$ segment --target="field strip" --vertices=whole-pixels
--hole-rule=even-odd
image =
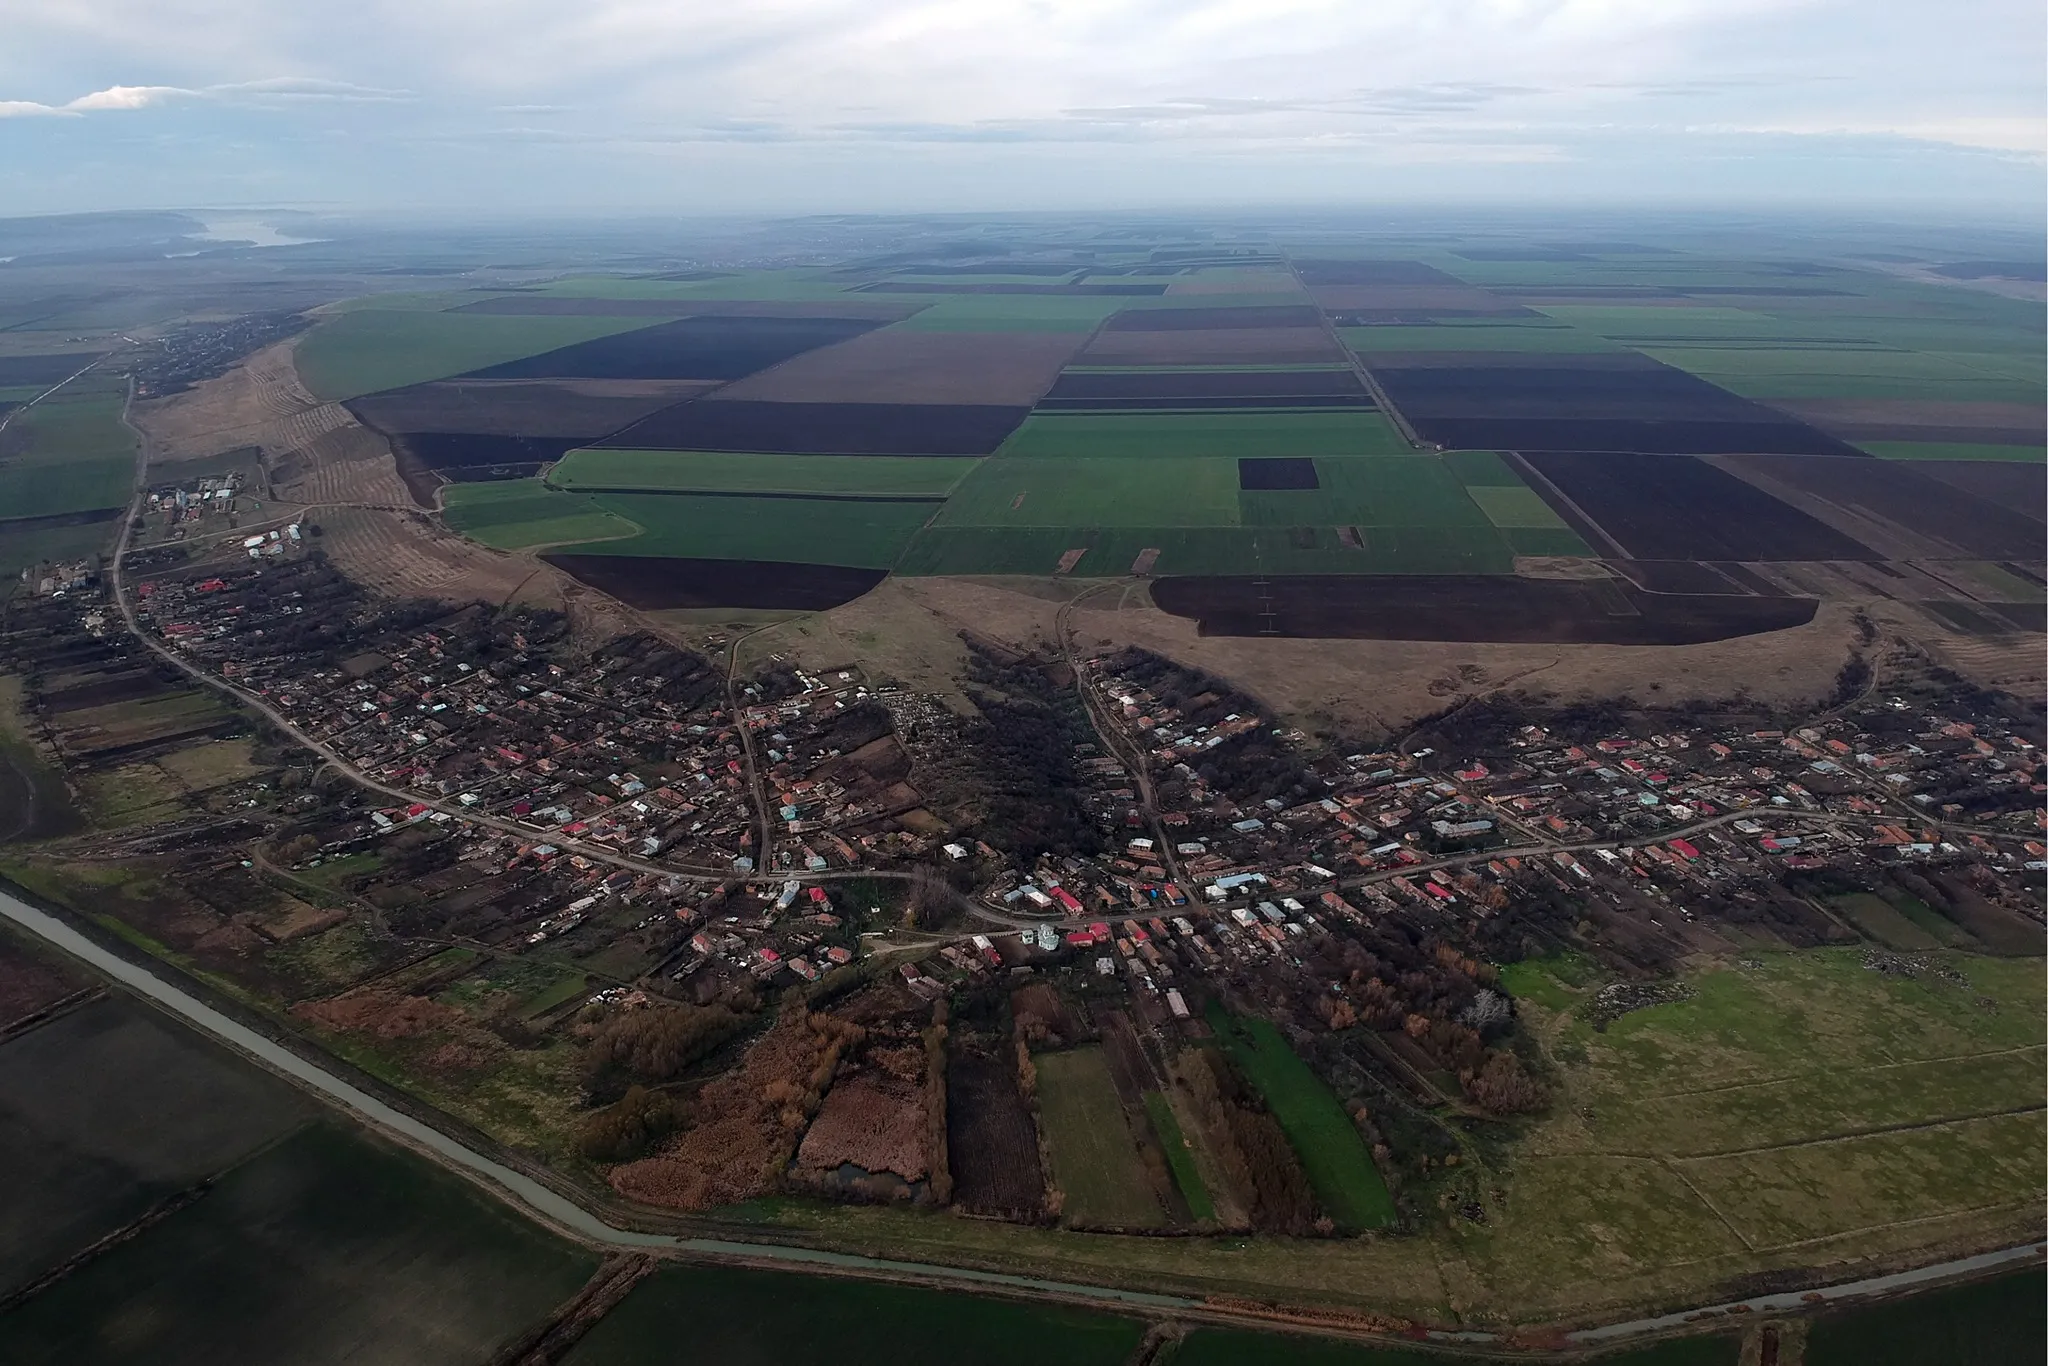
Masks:
[[[2048,1042],[1988,1051],[1840,1068],[1831,1068],[1824,1071],[1791,1073],[1776,1077],[1680,1091],[1641,1092],[1643,1100],[1668,1100],[1776,1086],[1812,1079],[1972,1061],[2032,1052],[2040,1052],[2048,1048]]]
[[[1810,1139],[1797,1140],[1748,1148],[1732,1149],[1674,1156],[1664,1159],[1673,1162],[1699,1162],[1818,1146],[1902,1133],[1936,1129],[2048,1111],[2048,1105],[2031,1104],[1987,1112],[1857,1130]],[[1625,1154],[1592,1154],[1587,1156],[1607,1155],[1620,1156]]]
[[[1755,1249],[1763,1254],[1821,1245],[1885,1230],[1903,1229],[1997,1212],[2038,1211],[2039,1202],[2029,1200],[2007,1202],[1947,1211],[1935,1214],[1865,1226],[1812,1238],[1771,1245]]]

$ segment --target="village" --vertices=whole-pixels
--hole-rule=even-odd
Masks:
[[[1608,951],[1648,972],[1681,958],[1723,920],[1745,922],[1799,946],[1855,937],[1828,895],[1883,884],[2007,930],[2041,918],[2041,751],[1993,710],[1940,709],[1878,689],[1793,729],[1502,724],[1456,751],[1427,742],[1343,755],[1318,748],[1234,695],[1139,650],[1085,661],[1079,681],[1108,731],[1078,746],[1079,802],[1097,826],[1091,848],[1008,850],[952,825],[918,784],[919,752],[958,745],[957,722],[937,701],[869,682],[855,667],[810,673],[782,664],[730,681],[711,659],[643,636],[576,658],[548,623],[525,625],[479,607],[423,620],[355,605],[315,557],[277,565],[139,581],[139,619],[169,650],[258,700],[313,747],[373,785],[373,800],[331,810],[300,863],[339,858],[401,836],[448,846],[433,862],[476,870],[477,886],[441,899],[440,929],[512,947],[667,927],[656,961],[662,985],[708,999],[740,979],[771,989],[851,966],[884,932],[922,935],[891,946],[905,980],[936,996],[951,978],[1052,967],[1119,981],[1156,1013],[1189,1014],[1179,985],[1257,964],[1299,962],[1304,942],[1395,918],[1462,941],[1522,951],[1572,936],[1539,917],[1600,922]],[[480,896],[513,878],[518,896]]]

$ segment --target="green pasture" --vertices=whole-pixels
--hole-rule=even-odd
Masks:
[[[890,567],[933,510],[931,503],[682,494],[602,493],[587,495],[596,508],[640,526],[640,534],[624,539],[558,547],[563,553],[782,561],[882,569]]]
[[[936,519],[935,526],[1040,527],[1087,526],[1111,517],[1147,526],[1226,526],[1238,523],[1238,461],[1223,457],[1189,458],[1168,463],[1099,457],[1042,456],[1027,458],[1001,455],[984,460],[965,478]]]
[[[1053,1178],[1064,1195],[1063,1216],[1068,1223],[1115,1228],[1150,1228],[1164,1224],[1165,1216],[1153,1194],[1101,1048],[1090,1046],[1036,1055],[1037,1098],[1050,1152]]]
[[[997,452],[1002,457],[1085,456],[1131,458],[1389,455],[1413,452],[1384,415],[1368,411],[1261,412],[1255,411],[1218,413],[1034,414],[1017,429]]]
[[[1323,1210],[1342,1227],[1353,1230],[1391,1226],[1398,1218],[1394,1203],[1360,1133],[1335,1096],[1295,1052],[1271,1022],[1254,1017],[1231,1017],[1212,1007],[1209,1022],[1225,1052],[1262,1096],[1297,1153]]]
[[[2048,450],[2041,446],[2021,446],[1972,443],[1892,441],[1861,441],[1856,443],[1859,448],[1882,458],[1901,460],[1951,460],[2041,463],[2048,458]]]
[[[845,284],[820,278],[817,269],[799,268],[738,272],[702,280],[666,280],[645,276],[592,275],[567,277],[544,284],[538,292],[557,297],[612,299],[796,300],[845,297]]]
[[[442,492],[445,521],[450,527],[486,545],[505,550],[631,536],[639,529],[632,523],[597,507],[588,495],[556,491],[537,479],[450,484]]]
[[[1535,491],[1526,487],[1479,486],[1466,489],[1467,493],[1495,526],[1503,528],[1528,529],[1562,529],[1566,524]]]
[[[1195,1221],[1213,1220],[1216,1216],[1214,1204],[1199,1173],[1192,1150],[1165,1095],[1156,1091],[1147,1091],[1144,1096],[1146,1109],[1177,1186]]]
[[[977,457],[852,456],[643,449],[586,448],[573,451],[551,469],[545,480],[552,488],[588,490],[681,491],[729,493],[854,494],[939,497],[949,492],[979,462]]]
[[[125,380],[94,374],[72,383],[30,407],[16,410],[0,439],[0,511],[7,518],[41,517],[122,506],[130,500],[135,477],[136,435],[122,421],[126,400]]]
[[[1929,959],[1962,977],[1960,983],[1926,972],[1907,978],[1870,971],[1859,948],[1753,954],[1688,974],[1689,998],[1629,1013],[1599,1032],[1581,1017],[1599,983],[1599,972],[1524,964],[1507,979],[1525,1009],[1525,1026],[1560,1071],[1551,1109],[1519,1146],[1505,1210],[1485,1228],[1454,1228],[1454,1238],[1506,1288],[1541,1295],[1564,1264],[1584,1275],[1630,1276],[1683,1259],[1729,1258],[1827,1239],[1846,1251],[1901,1224],[1965,1211],[2037,1208],[2042,1194],[2044,989],[2039,962],[1936,951]]]
[[[654,325],[662,319],[639,317],[548,317],[406,311],[379,308],[350,312],[326,318],[301,340],[294,354],[300,377],[318,397],[337,400],[448,377],[610,335]]]

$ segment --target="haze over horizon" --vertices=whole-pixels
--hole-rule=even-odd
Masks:
[[[1363,7],[1322,0],[1004,0],[949,5],[922,0],[788,0],[776,5],[667,7],[617,0],[567,7],[513,0],[483,9],[446,0],[300,8],[243,0],[0,0],[0,190],[21,214],[222,203],[373,209],[750,213],[1055,209],[1420,201],[1902,208],[1962,217],[2040,215],[2044,180],[2044,16],[2034,0],[1967,0],[1933,17],[1918,7],[1830,0],[1386,0]]]

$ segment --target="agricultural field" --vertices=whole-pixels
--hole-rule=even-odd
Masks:
[[[639,526],[601,508],[588,496],[569,496],[548,487],[535,479],[449,485],[443,496],[447,525],[488,546],[505,550],[621,538],[637,534]]]
[[[868,590],[883,575],[1154,580],[1157,600],[1209,631],[1485,641],[1507,621],[1513,639],[1626,643],[1722,639],[1798,625],[1833,598],[1924,605],[1955,630],[2004,639],[2026,627],[2042,586],[2021,567],[2041,561],[2045,343],[2037,312],[2015,300],[1853,268],[1660,245],[1297,237],[1237,257],[1088,246],[831,268],[568,277],[518,291],[390,295],[332,311],[299,346],[308,381],[389,439],[410,484],[442,498],[449,526],[504,551],[546,550],[574,575],[645,604],[811,611]],[[538,478],[540,492],[478,497],[461,486]],[[1264,583],[1253,619],[1235,613],[1240,584]],[[1869,573],[1768,568],[1862,563]],[[1590,589],[1586,562],[1603,560],[1607,586]],[[1963,560],[1994,571],[1918,569]]]
[[[15,409],[0,434],[0,543],[11,542],[18,533],[33,536],[68,530],[80,542],[89,534],[95,545],[109,536],[104,510],[125,507],[132,491],[136,472],[136,436],[121,420],[127,397],[127,381],[123,375],[93,371],[32,404]],[[7,558],[20,560],[28,550],[7,545]]]
[[[1037,1054],[1038,1096],[1052,1158],[1052,1177],[1064,1196],[1063,1219],[1072,1226],[1122,1229],[1160,1227],[1166,1216],[1152,1192],[1103,1051],[1095,1046]]]
[[[0,1346],[9,1360],[26,1363],[263,1360],[286,1364],[347,1359],[391,1363],[466,1362],[483,1359],[576,1292],[596,1268],[596,1258],[519,1219],[457,1177],[338,1128],[313,1124],[226,1173],[204,1197],[54,1283],[0,1318]]]
[[[825,1360],[929,1366],[965,1361],[1000,1366],[1036,1366],[1049,1358],[1077,1366],[1121,1366],[1136,1350],[1146,1331],[1142,1320],[1062,1306],[983,1298],[937,1290],[711,1266],[675,1266],[659,1271],[637,1287],[564,1358],[565,1366],[650,1366],[675,1361],[678,1324],[686,1324],[692,1358],[708,1362],[765,1363]]]
[[[1545,1053],[1562,1071],[1566,1096],[1528,1136],[1506,1172],[1507,1212],[1487,1228],[1451,1225],[1450,1238],[1509,1294],[1558,1294],[1572,1278],[1646,1276],[1678,1259],[1704,1268],[1796,1248],[1854,1252],[1939,1219],[1963,1227],[2038,1208],[2043,1186],[2037,1158],[2044,1136],[2042,988],[2038,960],[1934,950],[1928,967],[1909,976],[1873,972],[1859,949],[1765,953],[1688,977],[1689,997],[1629,1013],[1599,1031],[1579,1015],[1590,993],[1583,965],[1522,965],[1515,986]]]
[[[1209,1018],[1223,1049],[1264,1099],[1300,1159],[1321,1208],[1340,1228],[1354,1231],[1392,1226],[1398,1218],[1394,1203],[1358,1129],[1335,1096],[1291,1048],[1271,1022],[1256,1018],[1231,1018],[1216,1009]]]

